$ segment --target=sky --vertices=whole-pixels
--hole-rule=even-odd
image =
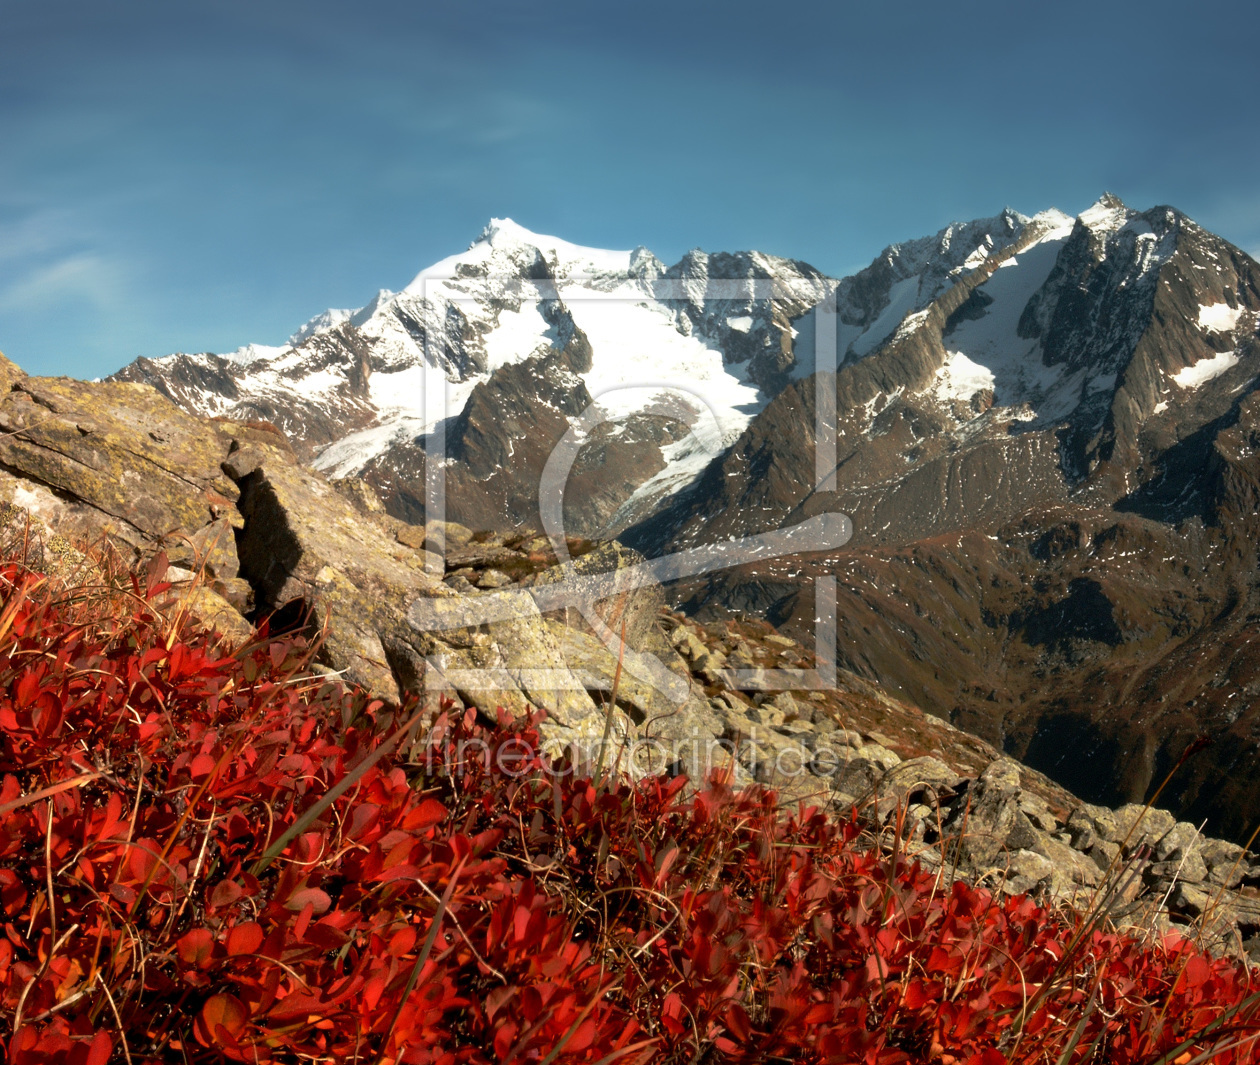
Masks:
[[[0,349],[31,373],[100,377],[139,357],[277,343],[325,307],[361,307],[381,288],[400,289],[424,266],[468,247],[491,217],[510,217],[532,230],[607,249],[647,246],[668,263],[690,250],[759,250],[804,260],[837,277],[861,268],[887,245],[1009,207],[1031,214],[1052,206],[1077,214],[1108,189],[1139,209],[1168,203],[1260,258],[1260,111],[1255,101],[1260,4],[1211,2],[842,2],[475,0],[440,5],[412,0],[0,0]]]

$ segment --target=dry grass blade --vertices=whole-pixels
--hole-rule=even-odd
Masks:
[[[61,781],[30,794],[0,805],[0,816],[3,816],[21,807],[74,788],[103,776],[101,772],[89,772]]]
[[[1097,1008],[1097,1000],[1098,988],[1096,984],[1092,991],[1086,1007],[1079,1020],[1066,1046],[1058,1058],[1056,1065],[1069,1065],[1075,1050],[1083,1036],[1090,1018]]]
[[[79,924],[73,924],[53,945],[37,972],[24,986],[15,1009],[12,1025],[12,1031],[15,1035],[22,1026],[22,1016],[26,1000],[31,989],[43,978],[56,954],[79,928]]]
[[[627,617],[626,613],[627,593],[623,592],[619,604],[621,618],[620,637],[618,651],[618,657],[601,740],[599,757],[595,775],[598,789],[602,791],[606,782],[604,770],[609,742],[616,708],[616,699],[619,689],[623,667],[627,629]]]
[[[1228,1022],[1248,1008],[1260,1003],[1260,992],[1256,992],[1226,1010],[1203,1028],[1175,1046],[1151,1063],[1151,1065],[1170,1065],[1184,1053],[1193,1049],[1196,1044],[1225,1026]]]
[[[446,888],[441,896],[424,943],[408,978],[389,1026],[382,1040],[381,1053],[377,1060],[377,1065],[382,1065],[386,1058],[386,1051],[407,1000],[413,990],[420,974],[431,953],[460,874],[467,859],[465,856],[452,871]]]

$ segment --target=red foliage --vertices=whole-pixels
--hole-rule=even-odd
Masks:
[[[587,1062],[932,1062],[983,1065],[1014,1061],[1146,1063],[1255,1061],[1257,1010],[1244,966],[1201,954],[1179,936],[1148,945],[1056,916],[1023,897],[1000,900],[877,850],[857,847],[858,828],[808,808],[785,814],[768,791],[733,792],[717,779],[693,793],[682,778],[598,784],[540,756],[534,722],[481,727],[473,713],[428,722],[424,745],[405,759],[393,747],[405,717],[306,674],[309,649],[298,639],[261,637],[228,656],[206,634],[164,622],[139,584],[130,614],[85,619],[72,606],[34,598],[21,566],[0,569],[0,1013],[9,1065],[168,1061]]]

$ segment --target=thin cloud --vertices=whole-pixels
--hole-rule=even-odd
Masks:
[[[120,266],[94,253],[76,253],[32,270],[0,291],[0,309],[8,311],[36,311],[71,302],[89,304],[104,311],[116,307],[121,295],[119,280]]]
[[[14,221],[0,224],[0,262],[5,264],[38,258],[45,258],[58,252],[64,252],[75,234],[70,218],[70,211],[49,209],[34,212]]]

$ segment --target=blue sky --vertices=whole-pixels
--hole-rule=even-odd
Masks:
[[[100,376],[139,356],[277,342],[325,306],[361,306],[381,287],[399,288],[424,266],[467,246],[492,215],[579,243],[616,248],[644,244],[671,263],[689,248],[762,250],[803,259],[835,275],[858,269],[890,242],[932,233],[952,220],[1053,206],[1077,213],[1108,188],[1138,208],[1169,202],[1256,256],[1260,253],[1260,123],[1255,91],[1260,10],[1254,3],[931,3],[657,2],[395,2],[391,0],[0,0],[0,349],[31,372]]]

